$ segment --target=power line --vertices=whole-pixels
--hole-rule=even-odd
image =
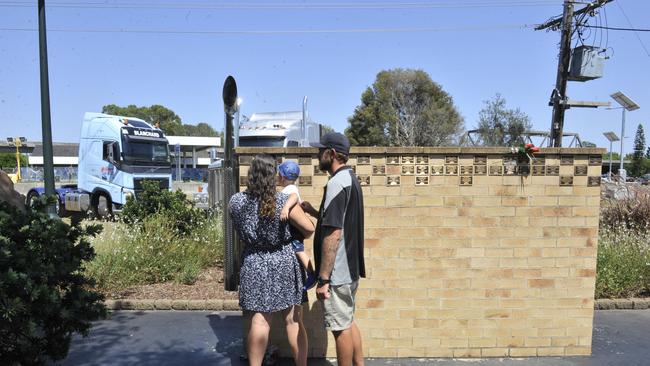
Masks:
[[[325,34],[329,33],[333,34],[344,33],[400,33],[433,32],[480,31],[520,29],[532,28],[532,25],[527,25],[502,25],[488,26],[437,28],[377,28],[323,29],[281,30],[201,30],[194,31],[160,30],[134,29],[68,29],[60,28],[56,29],[48,28],[48,32],[81,33],[130,33],[153,34],[195,34],[218,35],[271,35],[294,34]],[[1,31],[33,32],[39,30],[35,28],[0,28]]]
[[[423,2],[387,2],[365,3],[340,3],[336,4],[326,3],[219,3],[215,4],[195,3],[176,3],[172,2],[162,3],[125,3],[87,2],[49,2],[46,7],[53,8],[83,8],[114,9],[124,8],[133,9],[203,9],[207,10],[212,9],[268,10],[305,10],[328,9],[337,10],[360,9],[412,9],[435,8],[471,8],[504,7],[549,6],[554,5],[555,0],[487,0],[483,1],[453,1],[439,2],[435,1]],[[0,3],[0,7],[33,7],[33,3],[12,1]]]
[[[646,47],[644,43],[639,36],[638,33],[641,30],[634,30],[635,35],[645,52],[648,57],[650,58],[650,53]],[[631,28],[635,28],[630,20],[626,13],[623,9],[619,2],[616,2],[619,8],[623,14]],[[646,31],[648,30],[644,30],[642,31]]]
[[[609,30],[622,31],[643,32],[650,32],[650,29],[634,28],[613,27],[603,26],[591,25],[585,24],[584,27],[591,28],[602,29]]]

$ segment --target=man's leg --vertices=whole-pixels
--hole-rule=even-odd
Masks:
[[[349,327],[348,329],[340,331],[334,331],[332,332],[334,336],[336,344],[337,362],[337,366],[353,366],[353,360],[354,352],[352,331]]]
[[[352,338],[353,350],[353,362],[355,366],[364,366],[364,361],[362,345],[362,338],[361,333],[358,327],[354,321],[353,322],[350,329]]]

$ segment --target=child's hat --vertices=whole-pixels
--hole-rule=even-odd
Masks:
[[[292,161],[284,161],[278,168],[279,174],[289,180],[295,180],[299,177],[300,173],[300,170],[299,165]]]

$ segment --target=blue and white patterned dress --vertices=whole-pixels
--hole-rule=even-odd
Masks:
[[[300,305],[302,297],[302,282],[300,266],[290,244],[291,238],[288,221],[280,222],[280,213],[289,196],[282,193],[276,193],[276,211],[272,218],[259,217],[259,204],[256,198],[245,192],[240,192],[232,196],[229,205],[229,211],[239,238],[244,243],[240,273],[239,304],[243,310],[258,312],[273,312],[283,310],[295,305]]]

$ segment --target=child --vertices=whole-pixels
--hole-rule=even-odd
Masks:
[[[302,202],[297,186],[294,184],[300,173],[300,168],[294,161],[284,161],[278,168],[280,180],[280,184],[283,188],[281,192],[289,195],[289,199],[281,211],[281,220],[287,220],[289,216],[289,212],[295,204]],[[304,250],[304,239],[300,233],[292,228],[292,246],[299,261],[302,266],[307,272],[307,277],[304,284],[304,290],[308,290],[314,286],[316,282],[316,275],[312,264],[308,256]]]

